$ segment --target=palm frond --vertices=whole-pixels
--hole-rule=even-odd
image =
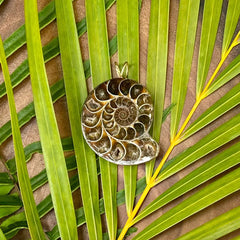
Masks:
[[[201,226],[186,234],[176,239],[180,240],[195,239],[199,238],[200,239],[204,239],[209,240],[218,239],[221,237],[226,235],[231,232],[238,229],[239,228],[240,218],[240,207],[237,207],[217,217]]]
[[[160,233],[181,221],[205,208],[227,196],[239,190],[240,188],[240,168],[238,168],[231,172],[212,183],[208,185],[177,205],[177,206],[173,208],[154,221],[132,239],[137,240],[135,239],[141,240],[150,239]]]
[[[224,114],[229,111],[240,103],[240,97],[239,99],[240,93],[240,84],[238,84],[234,87],[214,104],[210,107],[193,123],[186,129],[181,139],[181,141],[182,141],[193,135],[195,133],[205,127],[212,122],[223,115]]]
[[[73,2],[74,11],[77,22],[75,26],[72,9],[66,18],[72,17],[70,26],[59,22],[64,19],[64,13],[69,10],[72,1],[68,0],[68,8],[62,7],[58,9],[58,28],[53,21],[56,17],[55,10],[55,1],[51,1],[39,13],[40,22],[38,32],[42,29],[43,42],[48,42],[43,48],[43,60],[37,62],[46,63],[50,77],[56,73],[61,76],[60,57],[54,58],[60,54],[59,41],[61,48],[61,56],[64,75],[64,81],[54,77],[49,81],[55,82],[51,87],[51,99],[57,105],[64,104],[64,111],[69,111],[73,138],[65,138],[71,134],[62,124],[61,115],[59,125],[64,137],[61,142],[58,133],[58,141],[45,139],[45,143],[54,142],[53,146],[62,146],[59,166],[64,166],[65,178],[64,183],[69,182],[68,197],[73,192],[77,208],[72,214],[76,220],[73,224],[69,223],[69,229],[79,227],[79,234],[85,235],[82,230],[87,225],[89,239],[122,239],[129,234],[136,232],[135,223],[139,230],[133,239],[149,239],[161,233],[167,234],[178,230],[183,226],[178,224],[185,219],[187,226],[183,231],[177,231],[185,234],[179,239],[213,239],[221,237],[239,228],[238,207],[230,211],[229,195],[235,191],[231,203],[239,194],[239,149],[240,117],[238,109],[239,103],[239,86],[240,60],[237,47],[232,51],[240,42],[239,21],[240,9],[238,0],[220,1],[206,0],[203,5],[200,0],[162,1],[138,1],[118,0],[111,10],[107,12],[116,0],[90,0]],[[112,62],[117,60],[117,48],[120,66],[126,61],[129,63],[129,78],[140,80],[139,72],[143,73],[141,81],[147,72],[146,84],[153,98],[155,118],[151,132],[156,141],[160,141],[162,161],[157,160],[158,165],[154,171],[155,160],[144,166],[124,167],[125,188],[117,191],[117,187],[123,185],[123,178],[116,173],[124,170],[96,157],[79,136],[80,120],[72,117],[81,114],[81,105],[87,95],[86,82],[91,84],[90,75],[94,86],[111,78],[110,56]],[[11,149],[12,128],[5,111],[6,88],[4,81],[0,86],[1,109],[3,109],[2,125],[0,129],[1,156],[6,157],[6,162],[1,160],[7,168],[8,174],[0,175],[0,216],[6,215],[6,219],[1,219],[0,230],[0,239],[18,238],[19,230],[28,228],[25,211],[13,213],[23,205],[13,187],[18,184],[16,162]],[[29,59],[24,60],[25,49],[20,47],[26,43],[24,24],[11,35],[11,28],[6,27],[7,21],[4,21],[0,28],[8,38],[3,42],[9,58],[12,84],[18,96],[23,94],[22,89],[29,84],[25,79],[29,76],[32,51],[28,51]],[[48,165],[36,173],[31,169],[31,187],[38,200],[37,210],[40,218],[51,219],[53,215],[48,215],[56,206],[56,200],[52,186],[52,180]],[[46,158],[45,147],[33,135],[29,140],[26,133],[36,122],[31,121],[35,116],[34,104],[29,97],[27,104],[18,114],[19,125],[22,129],[26,143],[24,150],[25,161],[32,167],[37,156]],[[222,215],[208,222],[213,217],[219,216],[219,212],[213,205],[214,212],[212,216],[200,220],[198,225],[207,222],[198,228],[187,233],[192,227],[192,219],[202,215],[198,212],[214,204],[217,200],[219,205],[228,204],[221,211]],[[46,234],[49,239],[56,240],[61,237],[64,226],[59,223],[59,215],[57,211],[57,225],[52,225]],[[70,74],[73,69],[77,69],[81,87],[72,90],[68,84],[75,77]],[[84,62],[73,68],[66,67],[72,61],[65,61],[68,53],[69,59],[75,59],[82,52]],[[85,165],[79,167],[79,145],[83,147],[81,153],[86,150]],[[11,6],[4,3],[0,6],[3,13],[12,13]],[[43,99],[42,108],[54,110],[47,105],[51,101],[49,91],[47,99]],[[72,109],[74,105],[70,99],[74,98],[81,103],[75,113]],[[47,188],[49,182],[51,194],[42,197],[38,194]],[[163,215],[156,217],[156,211],[166,207],[171,207]],[[85,209],[80,204],[77,190],[80,186]],[[101,178],[102,182],[99,196],[97,178]],[[70,48],[66,40],[71,42],[74,35],[74,46]],[[162,124],[171,111],[171,116],[166,123]],[[87,189],[90,194],[88,199],[83,192]],[[142,207],[148,194],[149,202]],[[86,169],[80,175],[80,182],[77,172]],[[80,40],[81,49],[75,48]],[[165,186],[170,186],[167,190],[160,192]],[[125,227],[121,223],[128,217]],[[164,104],[171,105],[163,111]],[[177,202],[180,197],[185,199],[181,202]],[[117,220],[117,206],[120,212]],[[40,130],[41,141],[44,133]],[[230,237],[235,236],[239,232],[234,232]],[[134,202],[139,195],[139,199],[134,206]],[[40,55],[38,46],[36,56]],[[36,107],[38,125],[39,115]],[[83,13],[86,8],[86,19]],[[56,38],[57,30],[60,38]],[[6,211],[7,203],[10,207]],[[65,105],[65,93],[67,100]]]
[[[240,73],[240,55],[238,55],[223,71],[219,74],[206,92],[206,96],[210,96],[209,95],[217,90],[225,84],[227,83],[235,77]]]
[[[169,13],[170,7],[170,1],[151,1],[150,23],[149,32],[148,54],[147,67],[147,80],[146,84],[148,89],[151,94],[153,100],[154,106],[154,119],[152,127],[152,135],[154,139],[158,142],[160,141],[161,130],[163,109],[164,107],[165,91],[167,68],[168,44]],[[152,175],[153,169],[155,164],[155,160],[153,160],[146,164],[146,178],[148,183]]]
[[[0,218],[2,218],[6,216],[10,215],[20,209],[23,205],[21,200],[19,196],[15,194],[10,194],[12,195],[0,195]],[[37,236],[35,232],[34,234],[34,229],[32,235],[35,236]],[[29,226],[30,230],[32,230],[31,225]],[[27,208],[26,211],[28,210]],[[44,236],[43,234],[42,236]]]
[[[6,219],[0,226],[4,233],[7,238],[7,239],[11,239],[13,237],[22,229],[27,229],[28,227],[25,214],[24,212],[20,212]],[[37,205],[37,210],[40,217],[44,216],[52,210],[53,210],[53,204],[52,200],[51,195],[49,195]],[[70,178],[70,183],[72,192],[79,188],[79,184],[78,177],[79,176],[75,175],[74,176]],[[45,233],[48,235],[52,232],[56,233],[54,235],[58,234],[57,235],[59,239],[60,235],[58,227],[59,226],[57,226],[49,233],[50,232]],[[82,221],[81,226],[84,222],[85,224],[85,219],[83,220],[82,219],[84,215],[79,218],[78,219],[77,217],[78,223],[80,218]],[[79,227],[79,223],[78,224]]]
[[[240,134],[240,113],[228,121],[224,123],[219,127],[204,137],[194,145],[167,162],[163,168],[162,171],[156,181],[158,183],[162,181],[196,161],[202,157],[206,156],[209,153],[238,137]]]
[[[0,228],[0,236],[2,240],[6,240],[6,238],[4,234]]]
[[[108,41],[106,19],[103,0],[85,0],[86,9],[87,29],[90,60],[91,71],[93,86],[95,87],[101,83],[111,78],[111,74],[110,61]],[[110,239],[115,239],[117,231],[117,205],[116,201],[117,183],[117,165],[111,163],[101,158],[100,159],[100,163],[102,186],[105,208],[108,231]]]
[[[81,116],[82,106],[87,96],[87,88],[85,82],[85,78],[84,71],[78,38],[76,28],[72,2],[68,1],[56,0],[55,2],[59,37],[59,41],[61,54],[61,58],[63,70],[69,117],[76,159],[78,167],[79,179],[81,187],[81,195],[83,202],[84,210],[90,239],[101,239],[102,233],[100,215],[98,205],[99,193],[98,185],[96,159],[94,153],[84,140],[80,123],[81,121]],[[64,30],[68,28],[67,32]]]
[[[5,45],[12,49],[11,52],[13,53],[22,45],[18,45],[20,44],[25,44],[25,37],[26,39],[25,32],[25,27],[24,25],[21,27],[12,34],[9,38],[4,41]],[[29,73],[28,58],[21,63],[11,75],[11,80],[13,88],[20,84],[28,75],[29,77]],[[44,61],[45,63],[49,61],[55,57],[60,53],[58,36],[56,37],[43,47],[43,51]],[[48,12],[51,17],[53,14],[53,19],[51,19],[51,21],[55,19],[55,6],[54,1],[48,4],[40,13],[39,16],[45,23],[45,18],[49,20],[49,16],[47,14]],[[86,18],[83,18],[80,22],[76,23],[78,37],[80,37],[85,33],[87,29],[86,24]],[[5,85],[3,82],[1,85],[0,83],[0,98],[4,96],[6,94],[6,90]],[[107,11],[108,10],[116,0],[108,0],[105,6]],[[86,77],[87,79],[87,74],[89,77],[90,72],[87,68],[87,66],[85,66]],[[14,49],[14,42],[12,42],[12,38],[16,42],[16,46]],[[21,34],[23,39],[22,43],[18,36],[21,36]]]
[[[14,184],[12,178],[11,180],[8,174],[9,173],[3,172],[1,173],[0,174],[0,195],[5,195],[9,193],[14,187]]]
[[[128,63],[129,69],[128,77],[136,81],[139,81],[139,8],[139,4],[138,0],[118,0],[117,3],[117,28],[118,50],[118,60],[121,67],[126,61]],[[125,189],[126,205],[126,209],[128,216],[130,215],[134,204],[135,195],[136,187],[137,174],[138,170],[137,166],[124,166],[124,181]]]
[[[26,32],[25,28],[26,28],[25,24],[24,24],[15,31],[3,42],[4,48],[6,54],[6,58],[10,56],[22,46],[26,43]],[[38,14],[39,24],[39,28],[42,29],[50,23],[55,19],[55,8],[54,1],[52,1]]]
[[[215,43],[221,12],[222,8],[222,0],[206,0],[204,3],[204,8],[202,24],[201,29],[201,35],[199,51],[198,64],[197,74],[196,93],[196,98],[198,98],[202,91],[205,84],[210,65],[211,60]]]
[[[135,217],[134,223],[136,223],[145,217],[164,206],[168,203],[176,199],[191,190],[206,182],[211,179],[225,171],[239,164],[240,162],[240,153],[239,149],[240,143],[237,143],[208,161],[204,164],[197,168],[193,171],[166,190],[166,191],[159,196],[140,212],[136,218]]]
[[[31,237],[35,239],[45,239],[45,237],[38,213],[36,207],[31,186],[27,168],[25,158],[22,140],[20,130],[18,123],[17,113],[15,103],[9,72],[6,58],[1,37],[0,38],[0,60],[1,64],[6,85],[8,99],[10,111],[13,139],[15,155],[16,155],[16,165],[18,176],[18,180],[21,192],[21,194],[25,211],[28,224]],[[0,211],[0,218],[7,215],[9,212],[14,212],[18,210],[22,205],[20,198],[16,195],[4,195],[0,197],[0,204],[1,208]]]
[[[35,116],[35,112],[33,103],[31,103],[24,107],[18,114],[18,118],[20,127],[24,126],[27,123]],[[57,82],[50,87],[51,97],[52,95],[52,100],[54,103],[63,96],[65,95],[65,90],[64,83],[63,79]],[[1,125],[0,132],[0,144],[2,144],[5,140],[11,136],[11,126],[10,121],[9,121],[2,126]],[[117,50],[117,40],[115,35],[109,42],[109,53],[111,57]],[[90,64],[89,60],[85,60],[83,63],[85,75],[86,79],[90,77],[91,75],[90,68]],[[29,68],[28,70],[28,75],[29,73]]]
[[[234,34],[237,24],[239,20],[240,12],[240,2],[236,0],[229,0],[228,5],[226,19],[225,24],[223,41],[222,48],[222,54],[223,56],[226,52],[230,44]]]
[[[190,72],[195,40],[200,2],[199,0],[196,1],[184,0],[180,1],[176,39],[175,51],[174,66],[173,78],[172,89],[172,95],[171,100],[173,104],[176,104],[176,107],[172,110],[171,117],[171,139],[172,141],[177,132],[182,113],[183,107],[184,106]]]
[[[56,215],[62,239],[77,239],[77,232],[75,216],[73,203],[64,156],[61,144],[60,137],[55,116],[52,102],[42,53],[40,34],[39,31],[39,24],[37,14],[37,2],[34,0],[29,1],[27,0],[24,5],[25,9],[26,27],[27,44],[29,59],[29,63],[32,87],[34,98],[34,104],[37,118],[40,137],[44,155],[45,163],[48,175],[50,187]],[[53,144],[48,144],[52,142]]]

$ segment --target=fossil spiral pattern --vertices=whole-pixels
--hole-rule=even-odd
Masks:
[[[158,155],[159,149],[158,145],[150,136],[148,132],[151,126],[153,118],[153,106],[150,94],[143,86],[132,80],[128,79],[117,78],[105,82],[96,87],[89,95],[84,104],[82,114],[82,128],[85,139],[91,148],[101,157],[111,162],[124,165],[130,165],[142,163],[150,160],[154,158]]]

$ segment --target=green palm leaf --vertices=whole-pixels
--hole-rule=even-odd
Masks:
[[[0,230],[0,236],[2,240],[6,240],[6,238],[1,229]]]
[[[240,207],[237,207],[225,213],[201,226],[186,234],[176,239],[180,240],[195,239],[208,240],[212,240],[217,239],[228,234],[229,233],[239,228],[240,220]]]
[[[11,180],[8,174],[9,173],[6,173],[2,172],[1,174],[0,172],[0,195],[5,195],[9,193],[14,187],[14,184],[12,178]]]
[[[36,153],[42,153],[42,149],[41,142],[35,142],[30,144],[24,148],[24,152],[26,161],[29,161],[35,152]],[[61,140],[62,146],[64,151],[73,151],[73,145],[72,138],[65,138]],[[12,175],[16,173],[16,167],[15,158],[13,158],[8,160],[7,159],[6,166],[7,166],[9,170]]]
[[[80,124],[81,120],[81,114],[82,106],[87,96],[87,88],[85,83],[85,79],[79,43],[76,28],[72,4],[71,0],[67,1],[56,0],[55,2],[60,46],[63,71],[69,115],[74,147],[78,169],[81,188],[81,192],[87,223],[88,231],[90,239],[101,239],[102,232],[101,225],[100,215],[98,207],[98,187],[97,170],[95,154],[90,148],[84,140]],[[69,31],[65,31],[66,27]]]
[[[106,17],[104,7],[104,0],[85,0],[86,9],[87,29],[90,60],[91,71],[93,86],[95,87],[101,83],[111,78],[110,60],[107,34]],[[117,231],[117,206],[116,202],[117,182],[117,165],[111,163],[101,158],[100,159],[100,163],[102,186],[103,195],[104,199],[105,209],[108,231],[110,239],[115,239]],[[102,239],[100,235],[98,239]]]
[[[81,226],[87,222],[90,239],[116,239],[121,230],[117,228],[117,215],[116,208],[126,202],[127,214],[129,218],[122,230],[119,240],[123,239],[125,233],[135,231],[131,226],[172,201],[199,186],[200,190],[163,215],[133,239],[148,239],[165,230],[239,189],[239,167],[239,143],[232,145],[231,141],[239,137],[240,130],[238,109],[239,99],[239,83],[230,90],[230,85],[225,85],[240,73],[238,49],[232,52],[232,48],[240,43],[240,31],[231,46],[230,43],[236,31],[240,11],[236,0],[229,0],[228,4],[223,4],[227,9],[222,48],[222,57],[218,66],[204,89],[212,56],[217,58],[218,46],[214,47],[223,1],[205,1],[201,23],[202,8],[199,0],[163,1],[151,1],[148,47],[148,55],[144,44],[139,46],[139,39],[145,42],[148,18],[146,11],[139,13],[143,1],[118,0],[117,6],[118,44],[116,35],[107,45],[107,31],[105,10],[112,6],[115,0],[86,0],[86,18],[75,8],[76,17],[82,19],[77,25],[78,37],[88,30],[88,42],[90,61],[86,60],[81,67],[76,69],[81,72],[81,88],[76,90],[79,94],[73,95],[74,89],[68,88],[69,78],[65,77],[51,87],[52,101],[56,101],[65,95],[64,81],[66,83],[67,103],[71,111],[71,97],[83,102],[87,94],[84,75],[88,79],[92,74],[93,86],[111,78],[109,57],[119,49],[119,64],[129,61],[129,78],[139,80],[139,51],[141,55],[141,68],[147,67],[147,86],[152,94],[154,102],[154,125],[152,129],[153,137],[159,142],[163,115],[163,105],[169,103],[169,99],[164,99],[166,77],[173,78],[172,86],[168,83],[166,88],[167,98],[172,87],[172,103],[168,110],[172,110],[170,129],[170,146],[152,176],[155,160],[146,165],[146,176],[136,182],[137,166],[124,168],[125,188],[117,192],[117,167],[101,159],[99,163],[92,151],[88,152],[88,146],[84,144],[82,138],[76,142],[79,119],[70,118],[72,134],[75,127],[75,151],[81,144],[82,152],[86,151],[87,165],[78,167],[78,171],[85,170],[80,176],[82,194],[87,189],[90,198],[85,214],[82,206],[75,211],[77,223],[69,223],[69,227]],[[239,221],[237,214],[233,210],[182,236],[183,239],[213,239],[223,236],[236,229]],[[10,171],[11,177],[0,175],[0,202],[0,214],[4,213],[6,204],[11,204],[6,215],[22,205],[13,194],[8,194],[17,182],[16,167],[16,159],[12,158],[6,161],[6,166]],[[140,208],[151,188],[158,184],[168,184],[165,180],[182,170],[209,153],[215,154],[213,158],[180,180],[156,198],[142,210]],[[69,171],[77,168],[76,158],[72,154],[64,159],[62,150],[73,151],[73,142],[71,138],[54,140],[50,139],[58,146],[62,144],[58,167],[64,165],[65,177],[64,183],[68,182],[67,169],[71,175],[70,184],[72,193],[79,188],[78,175]],[[81,52],[75,48],[78,40],[73,30],[75,25],[72,11],[66,18],[72,17],[70,27],[60,23],[58,27],[61,49],[61,58],[66,60],[67,52],[71,59]],[[40,217],[46,216],[53,208],[55,196],[51,187],[52,181],[48,166],[31,179],[31,186],[34,192],[49,181],[51,193],[36,206]],[[0,237],[10,239],[17,234],[19,230],[28,228],[25,212],[20,212],[8,217],[0,226]],[[26,42],[24,25],[10,36],[4,43],[8,57]],[[39,14],[41,29],[55,19],[55,1],[51,1]],[[14,87],[23,81],[29,74],[28,60],[26,60],[10,75]],[[56,37],[43,48],[44,59],[45,63],[60,53],[59,41]],[[192,104],[188,101],[194,98],[195,84],[189,80],[189,94],[185,105],[185,100],[190,72],[197,75],[197,99],[185,121],[182,115],[183,110]],[[26,125],[35,115],[34,105],[31,103],[18,113],[20,127]],[[0,141],[3,152],[9,144],[5,140],[12,135],[10,120],[0,128]],[[214,124],[215,119],[221,122],[225,118],[226,122],[195,143],[194,134],[201,130],[205,131],[210,123]],[[24,149],[25,161],[29,161],[35,152],[44,153],[45,162],[45,151],[40,142],[30,144]],[[201,104],[208,104],[207,96],[214,100],[222,90],[215,92],[224,85],[223,92],[229,91],[203,113],[199,111]],[[54,240],[58,239],[64,228],[63,223],[46,233],[49,239]],[[109,21],[109,37],[116,32],[111,26],[116,26],[114,8],[106,14]],[[106,211],[108,233],[102,234],[100,215]],[[163,125],[161,149],[165,149],[168,138],[163,135],[169,127],[169,122]],[[99,199],[97,174],[101,174],[103,198]],[[62,19],[65,11],[69,12],[70,5],[59,8],[58,21]],[[186,150],[181,143],[190,137],[194,144]],[[175,25],[177,25],[175,55],[172,50]],[[84,35],[80,42],[82,43],[83,57],[87,56]],[[0,98],[7,93],[4,82],[0,87]],[[224,12],[223,10],[218,35],[223,31]],[[72,40],[74,35],[74,47],[69,48],[65,40]],[[63,60],[64,77],[70,69]],[[182,152],[176,156],[174,150],[178,144]],[[139,30],[139,14],[145,22]],[[217,155],[213,152],[221,147],[226,149]],[[143,10],[148,9],[150,2],[143,2]],[[141,192],[143,194],[133,208],[135,199]],[[83,2],[74,2],[74,6],[82,7]],[[176,6],[179,7],[179,14],[175,21]],[[76,112],[72,111],[72,115],[79,115],[81,108]],[[160,169],[169,156],[173,157]],[[125,214],[120,211],[120,218],[124,220]],[[201,36],[198,41],[197,29]],[[41,32],[45,36],[48,29]],[[166,76],[167,60],[168,62],[168,73]],[[43,131],[39,131],[42,141]],[[63,30],[65,39],[61,40]],[[39,115],[36,108],[37,116],[39,125]],[[226,59],[230,52],[234,54]],[[148,66],[144,62],[148,57]],[[48,92],[47,102],[51,98]],[[197,57],[199,55],[197,72]],[[11,57],[14,63],[18,61]],[[200,49],[196,48],[200,42]],[[233,166],[237,170],[230,170]],[[191,217],[187,222],[191,224]],[[56,219],[59,223],[59,214]],[[74,49],[73,54],[68,53]],[[192,116],[196,118],[191,122]],[[178,125],[184,120],[183,125]],[[30,49],[27,55],[31,55]],[[93,173],[93,178],[89,177]]]
[[[31,180],[31,184],[33,191],[34,191],[48,182],[47,173],[46,174],[46,169],[45,169],[41,171],[41,172],[30,179]],[[70,156],[65,158],[67,169],[69,171],[73,170],[77,168],[76,159],[74,155]],[[71,178],[70,180],[70,186],[71,184]]]
[[[204,164],[196,169],[180,180],[172,186],[159,196],[153,201],[145,208],[141,211],[135,219],[134,222],[135,223],[141,220],[145,217],[164,206],[168,203],[172,201],[186,193],[191,190],[206,182],[212,178],[240,163],[240,143],[237,143],[208,161]]]
[[[26,43],[26,37],[25,24],[20,27],[5,40],[3,44],[6,55],[6,57],[9,57],[10,56],[22,46]],[[55,8],[54,1],[52,1],[38,14],[39,22],[39,28],[41,29],[48,25],[50,23],[55,19]]]
[[[14,194],[10,194],[12,195],[0,195],[0,218],[7,216],[15,212],[20,209],[23,205],[21,200],[18,195]],[[43,231],[41,225],[41,224],[37,226],[36,225],[36,233],[34,233],[34,229],[32,224],[30,222],[29,226],[30,232],[31,230],[31,235],[37,237],[35,238],[40,239],[39,236],[44,237]],[[31,220],[33,221],[34,216],[32,217],[28,215],[28,221]],[[42,233],[37,233],[38,229],[37,228],[40,226],[40,231],[41,229]],[[29,198],[25,203],[30,204]],[[27,207],[26,206],[25,211],[28,211]],[[35,216],[39,219],[38,214]],[[24,189],[24,186],[22,186],[22,189]],[[34,214],[36,214],[31,212],[33,216]],[[40,222],[38,219],[38,225]],[[33,202],[34,204],[35,206],[35,202]],[[30,209],[31,211],[31,206]],[[35,222],[37,222],[36,220]],[[35,207],[36,209],[36,206]],[[37,214],[37,211],[36,212]]]
[[[73,204],[65,161],[58,130],[49,88],[43,59],[37,14],[37,4],[35,0],[27,1],[25,3],[25,11],[26,25],[27,43],[32,87],[34,98],[34,102],[38,125],[44,156],[46,168],[47,170],[56,216],[60,230],[62,239],[77,239],[77,231]],[[48,144],[52,142],[53,144]]]
[[[212,93],[217,90],[225,84],[227,83],[236,76],[240,73],[240,55],[238,55],[225,69],[221,72],[210,86],[208,90],[206,92],[206,96],[210,95]]]
[[[5,54],[1,37],[0,38],[0,60],[1,64],[6,85],[9,105],[11,118],[11,123],[13,135],[14,149],[16,157],[16,164],[18,175],[18,180],[27,220],[29,226],[30,234],[33,239],[45,239],[45,237],[41,224],[37,211],[30,183],[30,181],[26,164],[20,130],[18,123],[17,115],[14,98],[7,62]],[[7,196],[0,196],[0,207],[1,205],[0,214],[0,218],[18,210],[22,205],[21,201],[18,196],[11,195]]]
[[[171,141],[175,137],[179,124],[184,104],[191,67],[192,58],[193,54],[195,39],[197,24],[198,14],[200,2],[199,0],[194,1],[188,0],[182,0],[180,2],[177,31],[176,40],[175,52],[174,65],[173,79],[172,90],[172,103],[176,105],[172,111],[171,116]]]
[[[8,218],[1,224],[1,228],[8,239],[10,239],[17,234],[17,233],[20,229],[24,229],[28,228],[27,222],[26,221],[26,217],[24,212],[20,212],[20,213],[14,215]],[[37,210],[40,217],[43,217],[53,209],[53,204],[52,200],[51,195],[49,195],[37,205]],[[74,176],[70,178],[70,183],[72,192],[79,188],[79,184],[78,177],[79,176],[75,175]],[[58,239],[60,236],[58,226],[57,225],[57,229]],[[84,224],[85,222],[85,218],[83,222]],[[82,216],[79,218],[82,219]]]
[[[216,119],[222,116],[222,115],[236,106],[240,103],[240,84],[237,84],[237,85],[221,98],[214,104],[209,108],[195,121],[190,125],[184,133],[181,139],[181,141],[185,140],[186,139],[215,120]]]
[[[154,119],[152,127],[152,134],[154,139],[158,142],[160,141],[161,128],[162,122],[162,117],[164,105],[165,91],[166,80],[167,66],[168,44],[169,13],[170,5],[170,1],[155,1],[151,1],[150,24],[149,34],[148,53],[147,78],[146,84],[148,89],[151,94],[153,100],[154,106]],[[146,177],[148,183],[150,180],[155,163],[155,160],[154,160],[146,164]]]
[[[18,117],[19,125],[21,128],[23,126],[31,120],[36,115],[33,102],[32,102],[25,107],[18,113]],[[50,88],[51,93],[52,97],[52,101],[55,102],[61,97],[64,96],[65,92],[63,80],[60,80]],[[9,120],[8,122],[3,125],[0,129],[0,144],[2,144],[7,138],[11,136],[12,133],[11,128],[11,124]]]
[[[129,236],[133,233],[137,231],[137,228],[129,228],[129,230],[126,235],[127,236]],[[110,239],[108,233],[104,233],[103,236],[103,240],[109,240]],[[117,233],[117,237],[119,235],[122,229],[118,229]]]
[[[226,52],[229,46],[236,28],[237,24],[239,20],[240,12],[240,2],[237,0],[229,0],[228,4],[227,13],[225,24],[223,41],[222,48],[222,54],[223,56]]]
[[[191,196],[164,214],[156,220],[152,222],[152,223],[136,236],[133,239],[141,240],[150,239],[160,233],[181,221],[205,208],[227,196],[235,192],[240,189],[240,168],[239,168],[210,184],[201,190]]]
[[[222,6],[222,0],[206,0],[204,3],[203,21],[202,22],[201,36],[199,53],[198,62],[197,78],[196,93],[196,98],[198,98],[203,89],[207,76],[212,56],[216,37],[219,23]]]
[[[162,181],[196,161],[202,157],[206,156],[207,154],[211,152],[234,139],[240,135],[240,114],[238,114],[227,122],[226,122],[203,138],[194,145],[178,155],[174,158],[166,163],[156,182],[157,183]]]
[[[136,81],[139,81],[139,13],[138,0],[118,0],[117,3],[117,27],[118,49],[118,58],[121,67],[126,61],[129,66],[129,70],[128,77]],[[137,166],[124,166],[124,178],[126,205],[126,210],[128,215],[130,215],[134,204],[135,194],[136,188],[137,170],[138,170]]]
[[[31,103],[24,107],[18,114],[18,118],[20,127],[21,127],[31,120],[35,115],[35,112],[33,103]],[[51,93],[53,102],[55,102],[63,96],[65,95],[65,91],[64,84],[63,80],[59,80],[59,81],[52,85],[50,88]],[[9,121],[0,128],[0,144],[4,142],[7,138],[11,136],[11,126],[10,121]],[[109,52],[111,56],[117,51],[117,40],[115,35],[109,42]],[[85,77],[87,78],[91,77],[89,60],[87,60],[83,62]]]
[[[21,46],[18,44],[24,44],[25,42],[25,29],[24,24],[20,29],[16,30],[9,38],[4,41],[5,45],[9,46],[9,48],[13,49],[10,51],[14,52]],[[11,80],[13,88],[14,87],[18,85],[28,76],[29,76],[29,73],[28,58],[21,63],[11,75]],[[59,44],[59,42],[58,38],[55,38],[48,43],[48,44],[43,47],[43,54],[45,63],[49,61],[55,57],[60,53]],[[55,17],[55,8],[54,1],[48,4],[39,14],[39,17],[43,19],[43,21],[47,21],[48,18],[49,20],[49,15],[54,17],[53,20]],[[86,26],[86,18],[83,18],[80,22],[76,23],[76,25],[79,38],[80,37],[85,33],[87,29]],[[6,90],[5,85],[3,82],[1,85],[0,83],[0,98],[4,96],[6,94]],[[106,1],[105,6],[106,10],[107,10],[112,6],[115,1],[116,0],[110,0]],[[86,62],[85,65],[85,69],[86,79],[90,73],[91,72],[87,69]],[[17,37],[22,36],[23,42]],[[15,44],[16,41],[16,48],[14,48]],[[14,39],[14,42],[11,41]]]

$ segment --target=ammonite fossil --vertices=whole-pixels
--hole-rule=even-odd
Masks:
[[[113,163],[125,165],[131,165],[146,162],[154,158],[158,155],[159,149],[158,144],[152,139],[148,133],[152,123],[153,117],[153,106],[150,94],[143,86],[130,79],[116,78],[105,82],[96,87],[89,95],[84,104],[82,114],[82,128],[85,139],[91,148],[101,157]]]

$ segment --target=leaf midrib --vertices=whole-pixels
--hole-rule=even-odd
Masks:
[[[169,177],[167,174],[172,174],[170,173],[172,169],[173,168],[169,168],[169,169],[165,171],[162,173],[163,177],[164,178],[160,177],[162,176],[160,175],[159,179],[163,180]],[[240,124],[240,123],[235,125],[234,126],[226,131],[225,131],[220,134],[219,134],[217,138],[220,138],[221,137],[230,131],[231,133],[232,129],[237,128]],[[172,167],[176,168],[183,163],[180,161],[179,161]],[[189,159],[192,155],[196,153],[196,151],[192,152],[185,158],[183,159]],[[205,147],[205,144],[201,146],[197,149],[197,153],[198,152],[203,148]],[[216,140],[216,138],[214,138],[210,141],[208,141],[207,145],[208,145]],[[207,154],[209,153],[204,153],[204,155],[202,157],[206,155]],[[192,147],[194,147],[193,145]],[[165,174],[165,178],[164,176]]]

